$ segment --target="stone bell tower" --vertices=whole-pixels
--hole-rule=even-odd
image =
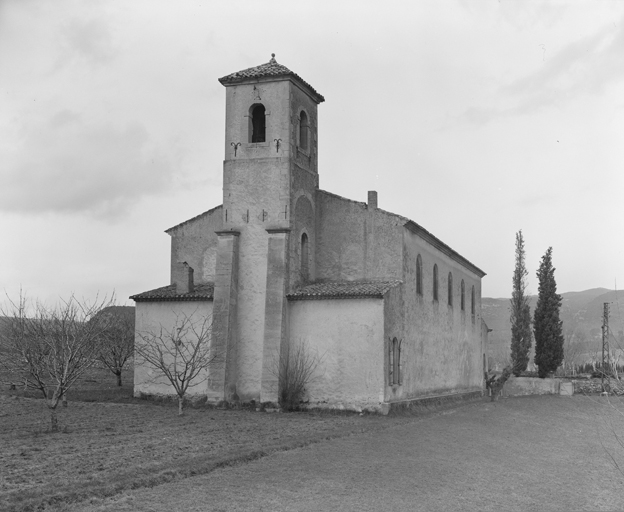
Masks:
[[[219,79],[226,89],[225,153],[223,171],[223,230],[217,233],[218,239],[213,314],[213,345],[221,363],[211,371],[208,386],[208,400],[213,401],[276,401],[278,389],[273,369],[281,348],[286,342],[287,293],[299,284],[314,279],[315,198],[318,187],[317,156],[317,105],[325,99],[296,74],[276,62],[274,53],[268,63],[231,74]]]

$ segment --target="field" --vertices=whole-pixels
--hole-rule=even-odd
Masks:
[[[121,390],[114,385],[114,375],[96,370],[80,383],[77,390],[69,394],[69,407],[58,409],[60,433],[49,433],[49,413],[44,402],[29,392],[25,398],[22,391],[0,394],[0,511],[25,510],[44,504],[63,504],[97,496],[113,495],[125,489],[149,487],[165,482],[208,472],[221,465],[257,458],[274,451],[288,449],[331,438],[383,427],[387,420],[376,416],[263,413],[241,410],[187,409],[184,416],[178,418],[176,403],[156,403],[131,398],[131,377],[125,375],[127,383]]]
[[[0,394],[0,510],[134,511],[209,510],[328,510],[340,506],[344,510],[550,510],[618,510],[624,501],[624,481],[615,464],[624,469],[624,448],[618,444],[617,435],[622,436],[622,401],[596,397],[529,397],[472,403],[412,416],[391,417],[297,413],[261,413],[244,410],[189,409],[180,419],[174,403],[161,404],[132,399],[130,381],[121,390],[115,389],[113,376],[96,372],[80,383],[67,408],[59,410],[60,433],[48,433],[48,413],[42,400],[23,396],[21,391]],[[76,396],[90,401],[96,397],[102,403],[75,401]]]

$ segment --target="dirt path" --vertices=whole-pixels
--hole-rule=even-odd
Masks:
[[[621,413],[598,399],[582,397],[567,398],[555,396],[511,399],[495,403],[477,403],[436,415],[393,426],[386,430],[365,433],[276,454],[242,465],[220,469],[203,476],[127,493],[90,505],[84,504],[71,510],[95,512],[114,511],[317,511],[338,509],[342,511],[415,510],[429,511],[466,510],[492,511],[624,510],[624,480],[607,455],[605,449],[621,463],[624,458],[624,449],[618,445],[609,425],[623,425]]]

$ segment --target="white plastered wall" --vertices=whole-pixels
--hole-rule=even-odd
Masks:
[[[212,319],[213,301],[165,301],[163,302],[137,302],[135,313],[135,342],[140,342],[142,334],[159,332],[162,325],[163,330],[171,331],[177,321],[185,316],[199,323],[203,322],[205,318]],[[136,363],[140,359],[135,356],[134,387],[134,395],[139,396],[143,394],[166,396],[176,396],[175,390],[167,380],[155,370]],[[198,385],[192,387],[186,392],[190,396],[205,395],[207,370],[201,373],[197,379]]]
[[[379,410],[384,393],[383,356],[384,316],[382,299],[343,299],[339,300],[305,300],[289,302],[289,343],[294,344],[304,343],[309,353],[318,356],[320,361],[313,380],[308,387],[308,398],[310,407],[346,409],[351,410]]]

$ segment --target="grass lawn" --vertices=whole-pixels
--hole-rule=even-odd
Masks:
[[[384,427],[388,419],[376,416],[263,413],[240,410],[187,409],[184,417],[177,417],[177,403],[156,403],[132,398],[131,377],[121,390],[117,388],[112,374],[97,370],[90,373],[68,397],[70,406],[58,409],[60,433],[49,433],[49,413],[44,401],[19,391],[0,393],[0,511],[28,510],[38,506],[69,503],[97,496],[110,496],[127,489],[149,487],[166,482],[208,472],[217,467],[237,461],[254,459],[274,451],[288,449],[326,439]],[[395,421],[409,421],[405,418]]]
[[[67,508],[68,512],[169,512],[176,509],[191,512],[235,512],[246,511],[297,512],[339,510],[343,512],[411,511],[444,512],[451,510],[488,512],[565,511],[624,511],[624,479],[606,453],[611,453],[622,467],[624,448],[618,444],[611,427],[622,433],[622,403],[616,401],[617,411],[599,397],[532,396],[471,404],[403,422],[389,418],[386,428],[279,452],[247,463],[218,468],[207,474],[161,485],[153,488],[125,492],[113,497]]]
[[[150,511],[193,510],[328,510],[340,506],[345,510],[451,510],[624,510],[624,483],[614,464],[624,469],[624,449],[613,434],[623,436],[623,401],[595,397],[531,397],[474,403],[416,416],[390,417],[301,413],[260,413],[242,410],[187,409],[184,417],[178,417],[176,403],[157,404],[132,398],[131,374],[122,388],[116,388],[113,374],[95,369],[69,395],[69,408],[58,408],[60,433],[49,433],[49,415],[44,402],[20,391],[0,393],[0,510]]]

